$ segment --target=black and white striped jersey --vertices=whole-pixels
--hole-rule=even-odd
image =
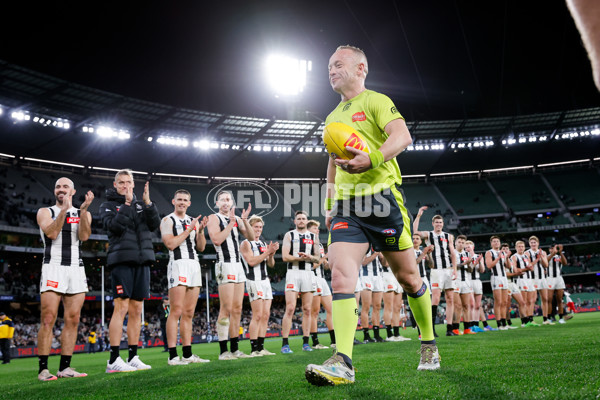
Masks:
[[[241,262],[241,258],[239,238],[238,221],[236,217],[236,222],[230,233],[220,246],[214,245],[217,255],[218,262],[233,263],[237,263]],[[228,218],[218,213],[214,214],[219,218],[219,227],[222,232],[230,222]]]
[[[505,264],[505,259],[502,259],[494,265],[491,270],[493,275],[493,276],[500,277],[506,277]],[[495,261],[501,255],[501,251],[499,250],[490,249],[489,252],[491,253],[492,257],[492,261]]]
[[[267,258],[260,263],[252,267],[248,264],[246,260],[242,257],[243,264],[245,270],[246,278],[250,280],[257,281],[263,280],[268,278],[267,269]],[[262,241],[256,240],[254,241],[248,241],[251,247],[254,256],[259,256],[265,253],[267,249],[267,245]]]
[[[46,236],[40,226],[40,233],[44,246],[43,264],[48,264],[68,266],[79,266],[83,267],[83,263],[80,252],[80,244],[78,235],[80,220],[80,210],[72,206],[66,213],[64,223],[62,229],[57,238],[53,240]],[[56,220],[61,210],[57,205],[48,208],[52,219]]]
[[[429,245],[433,244],[434,248],[431,254],[434,266],[434,269],[438,270],[452,267],[451,261],[450,250],[450,234],[442,231],[439,235],[434,233],[433,231],[430,231],[426,239]]]
[[[290,238],[290,248],[289,253],[291,256],[298,257],[298,254],[302,252],[310,255],[314,254],[313,248],[316,241],[316,235],[311,232],[300,233],[296,230],[288,231]],[[312,271],[313,264],[311,262],[301,261],[288,262],[288,269]]]
[[[198,256],[195,247],[197,231],[194,229],[184,241],[176,248],[169,251],[170,260],[191,259],[198,261]],[[166,218],[170,218],[173,224],[171,233],[175,236],[182,234],[190,225],[193,218],[188,215],[181,219],[174,213],[170,213]]]

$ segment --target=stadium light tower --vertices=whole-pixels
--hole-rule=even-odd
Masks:
[[[272,55],[266,58],[266,70],[265,68],[266,77],[276,97],[285,96],[297,96],[303,91],[307,81],[307,75],[312,69],[312,62],[309,60],[302,60],[286,56],[278,55]]]

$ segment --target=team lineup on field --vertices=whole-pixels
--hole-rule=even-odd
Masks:
[[[110,353],[106,373],[129,372],[153,368],[137,355],[143,300],[149,296],[150,268],[155,259],[151,237],[158,229],[169,254],[167,277],[171,307],[166,327],[170,367],[211,362],[192,353],[191,339],[192,321],[202,281],[198,252],[204,251],[208,237],[218,256],[215,270],[220,306],[216,327],[219,345],[218,362],[274,355],[263,346],[273,294],[267,271],[275,264],[274,256],[278,251],[287,265],[285,288],[286,309],[282,322],[281,355],[327,348],[319,342],[315,316],[323,306],[333,354],[321,364],[309,364],[304,368],[307,381],[317,386],[355,383],[353,349],[359,313],[366,343],[411,340],[399,334],[402,319],[409,316],[419,330],[419,356],[413,358],[419,372],[442,368],[434,327],[442,292],[446,302],[447,337],[513,328],[507,319],[511,297],[518,303],[522,327],[535,327],[533,308],[539,292],[545,324],[554,324],[552,300],[556,295],[561,324],[566,321],[562,299],[565,286],[559,271],[566,262],[560,245],[553,246],[548,253],[539,248],[539,240],[533,235],[527,244],[517,241],[514,254],[497,236],[491,236],[490,249],[476,254],[473,242],[463,235],[455,237],[444,231],[443,216],[433,215],[431,231],[418,231],[420,220],[427,208],[422,206],[413,222],[405,204],[400,169],[396,157],[413,141],[402,116],[388,97],[364,87],[369,65],[363,52],[353,46],[340,46],[328,61],[331,88],[341,96],[341,102],[327,118],[326,125],[339,124],[350,127],[349,136],[337,147],[345,149],[346,155],[331,152],[327,172],[327,193],[324,206],[329,237],[326,245],[319,242],[319,223],[302,210],[294,214],[295,229],[286,233],[281,244],[260,240],[265,221],[253,214],[251,204],[234,204],[232,192],[220,191],[216,196],[216,213],[206,216],[191,216],[186,213],[193,199],[184,187],[173,194],[173,212],[162,219],[149,194],[149,182],[145,184],[141,198],[135,197],[132,171],[125,169],[116,173],[113,188],[107,189],[107,200],[99,206],[100,218],[109,240],[107,264],[110,269],[114,308],[109,327]],[[73,182],[61,177],[54,190],[57,205],[38,211],[38,221],[45,246],[41,290],[42,316],[38,337],[40,382],[87,375],[71,366],[74,335],[87,286],[79,254],[79,243],[89,238],[91,191],[79,209],[72,206]],[[53,326],[61,299],[65,307],[65,328],[62,335],[62,352],[57,374],[51,374],[48,359]],[[482,285],[478,274],[491,269],[496,327],[490,327],[481,315]],[[239,347],[239,331],[244,293],[248,293],[253,314],[249,329],[251,350],[244,353]],[[301,350],[290,347],[289,336],[296,302],[301,301],[303,341]],[[120,341],[127,316],[128,357],[120,357]],[[381,303],[387,338],[379,331]],[[323,267],[331,270],[331,288],[323,276]],[[178,333],[181,338],[181,356],[177,348]],[[402,294],[406,293],[408,305],[403,305]],[[458,329],[461,319],[465,329]],[[373,336],[368,331],[372,322]]]

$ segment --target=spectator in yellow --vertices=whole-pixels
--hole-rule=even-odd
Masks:
[[[10,341],[13,337],[14,333],[14,324],[12,320],[6,316],[5,312],[0,312],[0,350],[2,353],[2,357],[3,359],[2,364],[6,364],[10,363]]]
[[[96,347],[97,335],[94,329],[91,329],[88,335],[88,345],[89,343],[88,349],[88,353],[95,353],[96,351]]]

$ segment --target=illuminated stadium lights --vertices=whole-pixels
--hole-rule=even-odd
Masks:
[[[262,149],[263,148],[259,145],[254,145],[252,149],[252,150],[257,151],[261,151]]]
[[[51,125],[55,127],[67,130],[70,129],[70,124],[68,121],[64,121],[60,119],[56,119],[56,120],[46,117],[38,116],[34,116],[32,120],[33,122],[38,123],[44,126],[48,126]]]
[[[307,73],[312,70],[312,61],[302,60],[289,57],[276,55],[270,55],[266,61],[266,76],[269,83],[276,95],[291,96],[297,95],[302,92],[306,84],[307,77]]]
[[[208,150],[210,147],[210,142],[207,140],[203,139],[203,140],[193,142],[193,146],[194,148],[198,148],[201,150]]]
[[[127,131],[123,130],[113,130],[112,128],[105,126],[99,126],[96,130],[96,134],[102,138],[116,138],[120,140],[125,140],[130,138],[130,134]]]
[[[82,129],[83,132],[88,133],[93,133],[94,131],[94,127],[90,126],[83,126]]]
[[[264,145],[263,147],[263,151],[268,152],[270,152],[272,150],[271,146],[267,145]]]
[[[166,137],[162,137],[162,136],[157,139],[157,143],[167,145],[181,147],[188,147],[189,143],[187,139],[182,138]]]
[[[19,121],[28,121],[30,120],[30,116],[28,113],[21,111],[14,111],[11,113],[11,117],[16,120]]]

